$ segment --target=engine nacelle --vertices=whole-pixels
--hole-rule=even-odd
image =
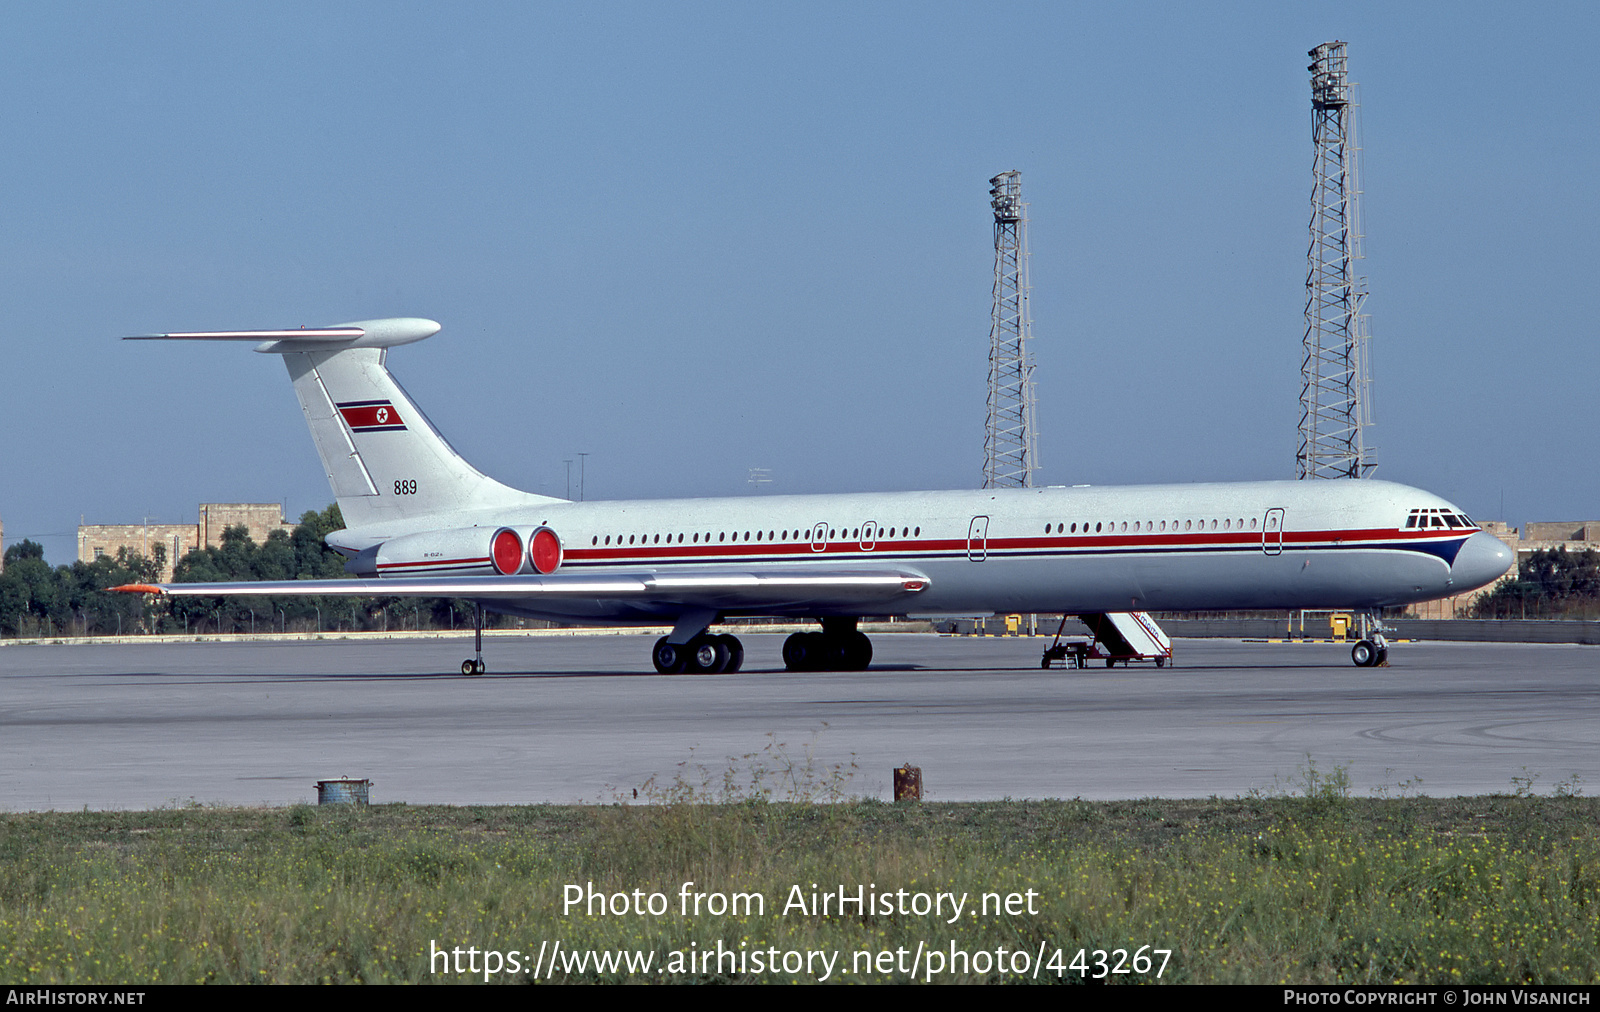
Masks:
[[[366,549],[345,563],[346,571],[363,578],[414,576],[514,575],[528,573],[549,574],[561,565],[563,553],[559,536],[546,526],[507,526],[498,528],[477,527],[427,532],[390,539]]]
[[[540,526],[531,532],[527,540],[529,561],[534,571],[545,576],[552,573],[560,566],[563,559],[563,549],[559,536],[548,526]]]

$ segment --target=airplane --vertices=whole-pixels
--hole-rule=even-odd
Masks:
[[[789,635],[781,651],[787,670],[865,670],[872,659],[872,641],[857,628],[862,618],[1040,613],[1328,609],[1362,612],[1364,637],[1351,648],[1356,665],[1377,666],[1388,654],[1380,626],[1364,621],[1380,609],[1454,595],[1494,582],[1512,563],[1511,550],[1446,500],[1412,487],[1370,479],[808,495],[633,501],[571,501],[519,491],[480,473],[456,452],[387,370],[388,349],[431,337],[442,328],[430,319],[397,318],[304,329],[168,333],[129,340],[254,341],[258,352],[282,356],[347,527],[326,537],[354,578],[316,581],[130,584],[113,590],[174,596],[370,596],[467,598],[475,602],[476,654],[460,665],[464,676],[485,673],[481,636],[483,610],[572,624],[673,626],[652,648],[652,665],[661,673],[730,673],[741,669],[745,650],[737,637],[708,630],[730,617],[769,616],[819,621],[820,631]]]

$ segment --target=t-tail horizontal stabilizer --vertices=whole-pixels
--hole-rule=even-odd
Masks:
[[[319,328],[184,332],[126,337],[130,340],[260,341],[255,351],[265,353],[277,353],[364,348],[384,348],[420,341],[437,333],[442,327],[436,321],[418,318],[392,318],[354,322]]]
[[[129,340],[257,341],[256,351],[282,355],[327,477],[348,528],[356,529],[380,522],[410,528],[442,516],[521,507],[559,501],[510,488],[482,474],[465,461],[433,426],[386,369],[387,348],[426,339],[441,330],[439,323],[418,317],[361,321],[320,328],[184,332],[134,337]]]

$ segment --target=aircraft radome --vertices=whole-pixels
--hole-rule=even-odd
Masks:
[[[1423,490],[1371,479],[618,501],[573,502],[514,490],[476,471],[435,429],[386,369],[387,349],[427,338],[441,328],[431,320],[400,318],[307,329],[163,334],[141,339],[255,341],[257,351],[282,356],[347,527],[326,540],[346,557],[350,580],[129,585],[120,591],[196,596],[305,595],[467,598],[486,610],[576,624],[672,624],[651,652],[659,672],[732,672],[743,662],[740,640],[707,631],[724,618],[761,615],[820,621],[821,630],[789,636],[782,653],[789,670],[864,670],[872,658],[872,643],[856,626],[862,618],[1049,612],[1088,615],[1134,611],[1338,609],[1364,613],[1457,594],[1495,581],[1511,564],[1511,551],[1449,503]],[[1381,664],[1388,649],[1379,631],[1352,649],[1357,664]],[[480,636],[476,655],[462,664],[463,674],[484,673]]]

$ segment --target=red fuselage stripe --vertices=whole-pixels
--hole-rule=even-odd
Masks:
[[[980,547],[989,554],[1011,551],[1119,549],[1260,549],[1265,547],[1360,546],[1371,543],[1390,544],[1397,542],[1448,542],[1468,536],[1476,530],[1445,531],[1408,531],[1383,528],[1287,532],[1280,536],[1265,537],[1261,531],[1228,531],[1055,535],[1014,538],[991,537],[971,544],[967,539],[879,540],[869,549],[856,542],[828,542],[820,551],[809,542],[743,541],[713,544],[671,543],[623,546],[572,547],[565,550],[567,562],[645,563],[689,559],[769,559],[775,555],[803,558],[848,554],[866,557],[887,554],[915,553],[934,554],[965,553],[972,547]]]

